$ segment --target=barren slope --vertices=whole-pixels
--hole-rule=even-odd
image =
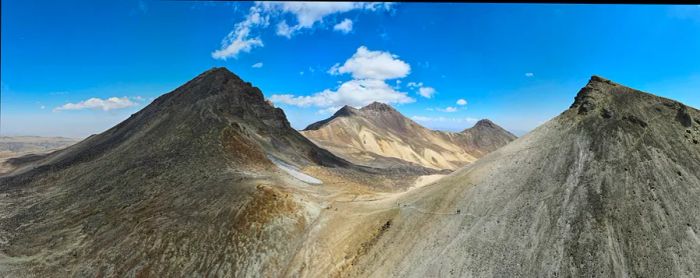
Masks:
[[[320,213],[324,199],[338,188],[358,193],[373,188],[389,188],[395,185],[391,180],[371,174],[373,170],[355,166],[316,146],[290,127],[282,111],[268,104],[259,90],[223,68],[216,68],[202,74],[174,91],[158,98],[145,108],[106,132],[92,136],[75,145],[27,164],[0,179],[0,277],[54,277],[193,276],[275,276],[282,271],[305,238],[306,233]],[[321,180],[323,185],[307,182]]]
[[[397,200],[398,209],[385,219],[387,226],[346,274],[353,276],[391,277],[561,277],[698,277],[700,271],[700,112],[677,102],[634,90],[598,77],[593,78],[579,93],[571,108],[532,132],[434,184],[415,190]]]
[[[396,164],[412,164],[439,170],[453,170],[473,161],[482,156],[515,139],[515,136],[487,120],[479,121],[474,127],[458,133],[435,131],[426,128],[405,117],[388,105],[376,102],[359,109],[345,106],[328,119],[312,124],[301,133],[319,145],[346,159],[356,163],[386,168]]]

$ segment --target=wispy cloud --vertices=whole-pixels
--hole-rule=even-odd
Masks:
[[[316,28],[322,25],[324,19],[332,15],[340,14],[355,10],[376,11],[392,9],[393,3],[343,2],[256,2],[250,9],[244,20],[236,24],[231,32],[222,40],[220,48],[212,53],[212,58],[219,59],[235,58],[241,53],[249,52],[256,47],[263,47],[264,44],[259,34],[261,30],[270,26],[270,21],[275,21],[276,35],[291,38],[303,30]],[[346,19],[338,25],[333,26],[335,30],[347,33],[352,30],[352,21]],[[287,20],[289,16],[293,17],[295,22],[291,23]]]
[[[528,72],[524,74],[526,77],[533,77],[534,75],[534,73],[530,72]]]
[[[263,63],[261,62],[259,62],[254,64],[250,67],[255,68],[261,68],[263,67]]]
[[[67,103],[61,106],[54,108],[53,111],[55,112],[67,110],[82,110],[86,109],[107,111],[111,110],[120,109],[131,107],[136,105],[137,103],[133,102],[127,97],[112,97],[105,99],[96,98],[92,98],[76,103]]]
[[[450,107],[442,108],[438,108],[436,109],[437,111],[450,113],[458,111],[459,110],[455,107],[454,107],[448,106]]]
[[[458,99],[456,102],[457,105],[463,106],[467,105],[467,101],[464,99]]]
[[[352,31],[353,27],[353,21],[349,19],[346,18],[346,19],[335,25],[334,25],[333,29],[342,33],[346,34]]]
[[[211,54],[213,58],[226,60],[228,58],[236,58],[239,53],[244,52],[249,52],[255,47],[262,47],[263,43],[259,36],[252,36],[251,32],[253,28],[261,26],[264,27],[269,24],[269,16],[261,14],[261,8],[257,5],[250,8],[249,12],[244,21],[238,23],[230,33],[222,40],[220,49],[215,51]]]
[[[432,98],[432,97],[436,92],[436,90],[434,88],[430,87],[420,87],[418,90],[418,94],[425,98]]]
[[[417,89],[417,94],[425,98],[432,98],[435,93],[437,93],[435,89],[432,87],[424,86],[423,82],[410,82],[406,85],[410,88]]]

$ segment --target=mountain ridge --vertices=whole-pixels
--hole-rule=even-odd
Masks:
[[[579,92],[570,108],[531,132],[443,179],[405,195],[398,200],[399,212],[388,220],[392,225],[354,267],[351,276],[360,276],[365,273],[386,277],[467,276],[538,277],[565,276],[609,277],[642,276],[674,277],[692,276],[700,270],[700,245],[697,240],[700,217],[700,146],[694,139],[700,136],[700,111],[678,102],[649,94],[594,76]],[[420,233],[405,233],[418,227]]]
[[[487,119],[479,121],[472,127],[459,132],[447,132],[432,130],[426,128],[406,117],[389,105],[377,102],[373,102],[359,109],[348,106],[342,108],[328,118],[309,125],[301,133],[317,144],[354,163],[368,165],[381,168],[384,160],[391,158],[397,159],[435,169],[444,170],[453,170],[474,161],[479,157],[513,140],[516,136]]]

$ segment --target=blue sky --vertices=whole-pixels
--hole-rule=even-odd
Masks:
[[[283,108],[293,126],[300,129],[313,122],[330,116],[333,110],[345,104],[357,106],[376,100],[392,103],[403,114],[430,128],[456,131],[472,126],[477,119],[488,118],[520,135],[557,115],[571,104],[575,95],[593,73],[629,86],[700,107],[700,6],[628,5],[605,5],[369,3],[243,3],[164,1],[15,1],[2,1],[1,114],[0,135],[33,135],[83,137],[106,130],[145,106],[153,98],[168,92],[211,67],[224,66],[261,89],[278,106]]]

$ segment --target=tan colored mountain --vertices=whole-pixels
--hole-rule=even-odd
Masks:
[[[447,132],[431,130],[424,127],[407,118],[390,106],[382,103],[375,102],[360,109],[345,106],[328,119],[312,124],[302,131],[302,134],[317,144],[346,159],[355,163],[381,168],[397,163],[396,159],[434,169],[444,169],[453,170],[472,162],[486,154],[508,143],[517,137],[488,120],[481,120],[473,127],[460,132]]]

